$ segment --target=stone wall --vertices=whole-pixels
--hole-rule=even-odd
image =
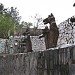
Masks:
[[[5,50],[5,45],[6,39],[4,39],[0,38],[0,53],[3,53]]]
[[[34,52],[37,51],[42,51],[46,50],[46,48],[44,38],[39,39],[39,36],[31,36],[32,48],[32,49]]]
[[[66,44],[75,44],[75,23],[73,23],[69,20],[71,19],[69,17],[68,19],[58,25],[59,30],[59,34],[58,45],[59,46]],[[75,16],[71,16],[74,17],[75,17]]]
[[[73,47],[69,47],[58,49],[52,49],[54,50],[50,49],[52,50],[42,51],[34,52],[30,53],[29,51],[29,53],[25,53],[11,54],[0,54],[0,75],[70,75],[68,74],[72,75],[75,75],[75,69],[74,65],[75,66],[74,62],[72,62],[72,60],[74,61],[75,59],[75,54],[72,53],[75,53],[75,45],[74,47],[72,46]]]
[[[15,43],[19,44],[19,43],[15,41],[13,37],[11,37],[10,39],[9,37],[8,43],[8,47],[5,46],[6,39],[0,39],[0,53],[10,53],[8,54],[16,53],[20,50],[18,50],[18,45],[15,45]],[[30,37],[32,44],[32,49],[34,52],[37,51],[42,51],[46,50],[46,48],[44,38],[39,39],[39,36],[32,36]],[[6,47],[6,51],[5,49]],[[19,39],[20,41],[20,38]],[[12,47],[11,48],[11,46],[12,46]],[[25,50],[25,52],[26,52],[26,51]]]

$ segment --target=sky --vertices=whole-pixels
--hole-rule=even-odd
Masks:
[[[75,7],[73,7],[73,5],[75,1],[75,0],[0,0],[0,3],[2,3],[6,9],[7,8],[10,7],[8,8],[13,7],[17,7],[17,8],[19,11],[19,15],[22,16],[21,22],[22,21],[26,21],[27,22],[32,21],[31,15],[33,18],[36,14],[41,15],[39,16],[43,18],[43,19],[47,17],[50,13],[53,13],[55,17],[57,25],[58,24],[62,22],[65,20],[69,19],[68,18],[73,16],[74,14],[75,16]]]

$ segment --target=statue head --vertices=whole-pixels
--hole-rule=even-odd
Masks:
[[[26,28],[26,30],[22,35],[26,36],[26,35],[30,34],[29,28]]]
[[[72,18],[71,16],[70,20],[72,23],[75,22],[75,18]]]
[[[54,21],[55,21],[55,17],[54,16],[52,12],[51,14],[47,16],[49,17],[43,20],[44,24],[50,23]]]

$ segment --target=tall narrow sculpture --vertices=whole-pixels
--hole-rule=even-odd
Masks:
[[[29,29],[27,27],[26,32],[23,33],[24,36],[24,39],[22,37],[23,40],[22,43],[25,43],[23,44],[23,51],[22,52],[32,52],[32,44],[30,39],[30,32],[29,32]],[[25,49],[24,49],[25,48]],[[24,51],[25,50],[25,51]]]
[[[44,24],[48,24],[49,22],[50,28],[51,29],[48,29],[47,25],[43,31],[43,36],[41,36],[38,38],[45,37],[46,49],[51,48],[53,48],[57,46],[57,41],[59,36],[59,32],[58,28],[56,24],[54,15],[51,13],[51,15],[47,16],[49,17],[43,20]]]

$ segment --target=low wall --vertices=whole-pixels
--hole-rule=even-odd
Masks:
[[[74,72],[75,68],[74,66],[75,62],[74,64],[75,56],[74,58],[75,51],[75,47],[72,46],[72,47],[63,48],[59,49],[53,49],[45,51],[34,52],[30,53],[26,53],[12,54],[0,54],[0,75],[70,75],[68,74],[72,75],[75,75],[75,70]],[[71,66],[74,65],[73,67]],[[72,61],[73,59],[73,63]]]

